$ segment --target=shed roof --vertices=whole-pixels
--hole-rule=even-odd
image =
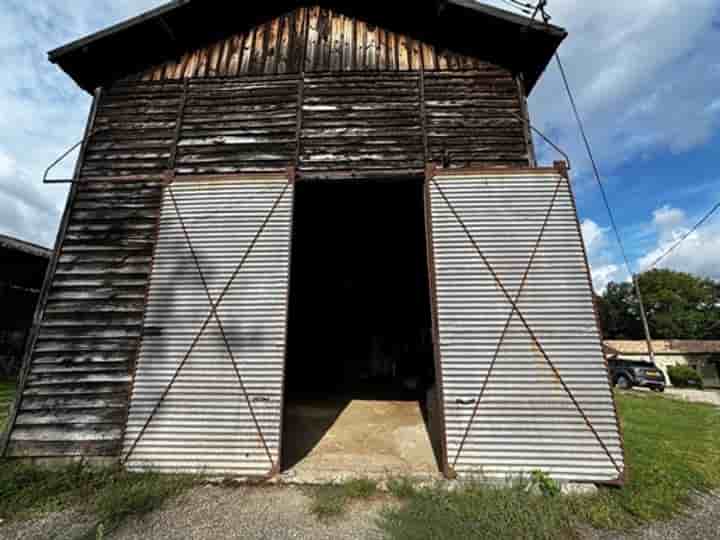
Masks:
[[[17,251],[34,256],[49,259],[52,253],[52,250],[46,248],[26,241],[11,237],[6,235],[0,234],[0,246],[8,249]]]
[[[720,353],[720,340],[652,340],[653,350],[657,354],[703,354]],[[607,354],[647,354],[647,342],[643,340],[605,340],[604,345]]]
[[[178,52],[210,42],[243,28],[249,28],[300,6],[319,4],[394,30],[402,31],[469,55],[488,59],[524,76],[528,94],[536,83],[559,45],[567,34],[564,29],[469,0],[396,0],[392,2],[377,0],[266,0],[262,2],[240,2],[228,0],[175,0],[167,4],[75,41],[49,52],[49,59],[72,77],[80,87],[88,91],[161,62]]]

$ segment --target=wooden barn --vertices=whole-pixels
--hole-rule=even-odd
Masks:
[[[543,470],[559,480],[620,483],[624,473],[622,442],[593,306],[588,266],[566,165],[536,166],[526,100],[566,34],[562,29],[468,0],[256,2],[179,0],[50,52],[50,59],[95,97],[24,364],[20,390],[1,449],[9,459],[119,461],[131,470],[188,471],[256,478],[388,473],[501,477]]]

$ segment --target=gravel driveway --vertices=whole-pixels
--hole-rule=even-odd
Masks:
[[[713,494],[696,495],[693,499],[691,506],[686,515],[669,521],[656,523],[629,533],[614,533],[584,530],[582,536],[583,540],[717,540],[720,536],[720,491]]]
[[[111,536],[111,540],[227,540],[232,539],[255,540],[380,540],[383,536],[376,526],[381,510],[388,500],[355,501],[341,517],[323,523],[309,513],[310,500],[299,487],[252,487],[230,488],[207,486],[193,490],[151,515],[133,521]],[[600,531],[585,528],[579,532],[582,540],[717,540],[720,536],[720,492],[695,496],[687,515],[670,521],[658,523],[627,533]],[[69,511],[49,515],[37,520],[0,526],[0,537],[4,540],[75,540],[93,527],[88,518],[76,512]]]

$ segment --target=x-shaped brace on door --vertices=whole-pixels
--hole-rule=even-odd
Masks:
[[[515,313],[564,390],[618,473],[622,474],[622,470],[605,443],[599,435],[557,368],[550,358],[518,306],[517,303],[524,288],[530,270],[553,208],[560,185],[565,178],[561,176],[557,185],[551,206],[535,247],[516,299],[512,297],[495,270],[459,214],[435,178],[434,173],[429,177],[439,193],[488,270],[512,309],[495,352],[492,362],[478,398],[460,447],[454,461],[454,465],[456,464],[475,417],[489,379],[490,372],[493,368],[499,354],[499,350],[513,316]]]
[[[272,468],[276,465],[264,436],[239,370],[220,318],[217,311],[225,296],[243,267],[293,181],[292,174],[290,179],[284,186],[243,255],[217,299],[213,300],[199,261],[172,190],[172,182],[168,182],[167,189],[180,223],[182,230],[210,303],[210,310],[187,351],[153,409],[121,462],[126,463],[144,434],[161,405],[167,396],[211,320],[215,318],[218,324],[224,343],[232,362],[235,373],[248,406],[249,411]]]

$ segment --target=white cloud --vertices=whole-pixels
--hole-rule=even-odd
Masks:
[[[606,0],[602,2],[579,2],[575,0],[553,0],[548,7],[553,23],[565,27],[570,34],[559,50],[597,158],[604,173],[609,174],[622,163],[663,151],[682,152],[705,142],[720,125],[720,105],[716,91],[720,86],[720,70],[717,63],[717,52],[720,48],[720,33],[713,27],[720,12],[718,0],[649,0],[638,2],[623,0]],[[576,175],[589,172],[587,160],[556,65],[553,60],[531,97],[530,108],[534,123],[552,136],[571,155]],[[553,160],[554,152],[541,146],[540,157],[545,161]],[[489,0],[500,8],[508,8],[507,4],[499,0]]]
[[[0,15],[0,56],[3,60],[3,68],[0,72],[0,232],[48,246],[52,246],[67,193],[67,186],[42,185],[41,180],[44,168],[81,137],[89,109],[90,97],[82,91],[59,69],[47,61],[46,52],[60,45],[157,5],[163,1],[136,0],[121,2],[107,0],[37,1],[5,0]],[[54,173],[66,178],[73,170],[73,159],[68,159]]]
[[[581,225],[582,232],[589,261],[594,288],[598,293],[602,293],[611,281],[619,281],[627,278],[627,272],[620,266],[612,261],[614,258],[608,238],[608,233],[611,229],[601,227],[591,219],[585,219]]]
[[[667,268],[712,278],[716,280],[720,279],[720,220],[716,218],[708,222],[689,236],[657,266],[661,268]],[[652,224],[655,229],[657,237],[657,243],[649,252],[638,260],[638,265],[641,269],[646,270],[681,238],[688,232],[697,219],[690,220],[683,210],[666,206],[655,211]]]

